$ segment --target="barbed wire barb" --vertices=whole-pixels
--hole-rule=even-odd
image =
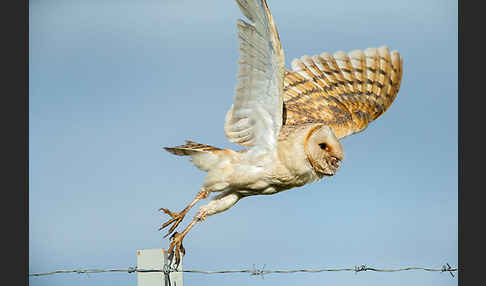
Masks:
[[[176,272],[194,273],[203,274],[223,274],[244,273],[248,273],[252,276],[259,276],[263,279],[264,275],[271,274],[309,273],[331,272],[342,271],[348,271],[357,273],[365,271],[386,272],[394,272],[416,270],[421,270],[431,272],[449,272],[453,278],[454,276],[453,272],[459,271],[458,269],[449,265],[449,263],[447,263],[440,268],[420,267],[413,266],[401,268],[389,269],[382,269],[371,267],[365,265],[357,266],[350,268],[333,268],[311,269],[283,270],[265,270],[266,265],[260,268],[253,265],[253,269],[229,270],[210,271],[186,269],[181,270],[168,266],[161,269],[140,269],[136,267],[129,267],[126,269],[85,269],[63,270],[58,270],[50,272],[38,273],[31,273],[28,275],[32,277],[71,273],[86,274],[114,272],[139,273],[161,272],[167,276],[171,273]]]

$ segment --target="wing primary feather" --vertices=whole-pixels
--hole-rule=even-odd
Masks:
[[[377,72],[379,68],[379,66],[377,52],[376,48],[369,48],[365,50],[366,59],[367,79],[368,77],[367,84],[367,92],[369,95],[374,94],[376,94],[376,88],[374,84],[377,79]]]
[[[358,94],[361,96],[366,96],[366,88],[367,82],[366,84],[367,76],[366,78],[367,73],[366,66],[366,58],[364,53],[360,50],[355,50],[349,53],[349,54],[351,62],[355,72],[355,77],[357,80],[357,84]]]
[[[257,153],[261,151],[276,148],[278,133],[282,124],[284,76],[285,72],[284,57],[276,27],[265,0],[236,0],[242,13],[251,23],[241,20],[237,21],[239,47],[238,71],[234,102],[227,114],[224,130],[227,137],[230,141],[249,148]]]
[[[390,53],[388,47],[384,46],[383,46],[378,49],[380,56],[380,79],[379,81],[381,85],[380,92],[378,93],[378,97],[384,99],[382,100],[388,101],[387,95],[389,84],[390,86],[391,66],[391,62]]]
[[[350,92],[350,96],[352,94],[356,94],[358,91],[358,83],[354,75],[354,70],[351,64],[351,62],[348,56],[345,52],[341,51],[339,51],[334,54],[334,58],[341,71],[347,86],[348,86]]]
[[[394,86],[396,86],[395,91],[396,95],[400,89],[402,79],[403,61],[403,60],[398,51],[393,51],[392,56],[392,62],[397,74],[396,75],[396,79],[394,82]]]
[[[322,66],[323,70],[327,77],[333,90],[336,92],[334,93],[340,94],[345,93],[344,87],[340,84],[337,75],[340,72],[334,68],[331,62],[331,60],[332,56],[328,53],[322,53],[320,56],[316,57],[318,63]]]
[[[311,58],[306,56],[305,56],[301,58],[302,60],[312,73],[313,75],[313,80],[322,90],[332,93],[330,94],[334,94],[333,90],[329,81],[327,78],[326,74],[321,69],[318,64],[315,56]]]
[[[337,79],[339,84],[343,87],[344,93],[344,94],[348,95],[352,93],[352,92],[348,83],[343,73],[336,60],[333,56],[330,56],[328,62],[330,66],[333,70]],[[340,55],[342,51],[339,51],[334,54]]]
[[[329,67],[322,58],[318,55],[312,57],[314,63],[316,67],[320,72],[320,78],[323,83],[322,88],[327,92],[333,97],[337,96],[337,87],[330,77],[332,74]]]

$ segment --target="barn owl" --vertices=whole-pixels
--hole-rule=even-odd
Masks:
[[[291,69],[286,69],[284,55],[275,23],[265,0],[236,0],[241,12],[249,21],[237,20],[239,47],[238,73],[233,104],[226,115],[224,129],[226,137],[232,142],[244,146],[243,150],[222,149],[189,141],[184,145],[163,148],[170,153],[181,156],[189,156],[192,163],[198,168],[207,172],[203,185],[192,202],[180,212],[173,212],[164,208],[159,209],[171,217],[159,230],[172,225],[165,236],[171,235],[168,252],[171,260],[175,257],[178,265],[182,254],[186,254],[182,241],[192,227],[209,216],[227,210],[244,197],[256,195],[270,195],[335,175],[344,156],[340,139],[363,130],[374,120],[388,109],[398,94],[402,75],[402,58],[397,51],[390,52],[386,46],[348,52],[338,51],[332,55],[324,53],[310,57],[304,56],[291,62]],[[217,193],[208,204],[201,207],[190,224],[180,233],[174,231],[190,209],[199,201],[208,197],[212,193]]]

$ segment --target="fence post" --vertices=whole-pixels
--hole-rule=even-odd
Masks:
[[[137,250],[137,269],[143,269],[147,270],[150,269],[159,270],[164,269],[164,265],[169,265],[168,254],[166,250],[161,248],[156,249],[147,249]],[[166,280],[166,275],[162,272],[137,272],[137,286],[183,286],[182,272],[174,272],[169,274],[170,281]],[[176,270],[182,271],[182,258],[181,261]],[[170,264],[171,268],[174,264]]]

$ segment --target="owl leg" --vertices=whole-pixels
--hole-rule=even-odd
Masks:
[[[165,208],[160,208],[159,211],[161,210],[173,218],[166,222],[158,229],[161,230],[170,225],[173,224],[171,228],[169,229],[167,234],[163,236],[166,237],[172,233],[175,229],[182,221],[185,216],[190,209],[200,200],[207,198],[209,194],[209,191],[208,191],[203,187],[200,192],[196,195],[195,199],[184,209],[180,212],[176,213],[177,212],[172,212],[169,210]]]
[[[227,191],[215,197],[206,205],[201,207],[196,215],[190,224],[184,229],[182,233],[174,232],[170,238],[171,242],[168,249],[169,259],[172,260],[175,254],[175,264],[178,265],[181,257],[181,253],[185,256],[185,250],[182,244],[183,239],[192,227],[198,222],[203,221],[209,216],[226,210],[233,206],[242,196],[232,191]]]

